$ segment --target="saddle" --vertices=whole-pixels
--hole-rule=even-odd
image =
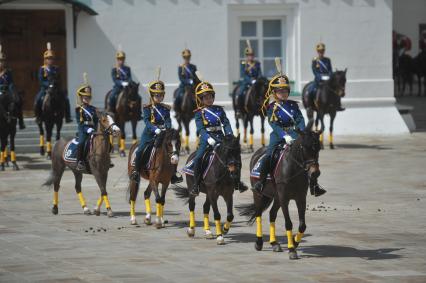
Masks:
[[[62,155],[63,159],[66,163],[75,163],[77,162],[78,152],[78,145],[79,143],[77,138],[73,138],[72,140],[67,143],[65,147]],[[85,142],[84,149],[85,163],[88,164],[87,159],[88,153],[92,151],[93,139],[94,135],[90,135],[92,136]]]
[[[204,154],[201,160],[201,172],[203,172],[202,177],[202,179],[204,179],[208,173],[214,160],[216,155],[214,151],[212,149],[208,149]],[[187,175],[194,176],[194,159],[196,152],[193,152],[189,157],[187,162],[185,166],[182,168],[181,172]]]
[[[286,144],[279,144],[274,150],[270,161],[270,165],[269,168],[272,168],[271,169],[267,176],[267,179],[270,180],[274,179],[276,175],[277,171],[281,164],[283,160],[283,158],[289,149],[291,147]],[[257,161],[250,172],[250,178],[255,179],[259,179],[260,177],[260,163],[265,156],[264,152]]]

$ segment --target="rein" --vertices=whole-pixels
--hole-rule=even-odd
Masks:
[[[309,165],[314,164],[318,164],[318,159],[312,159],[304,160],[303,157],[303,153],[302,155],[302,159],[303,161],[301,162],[291,155],[291,152],[289,152],[288,158],[291,158],[292,162],[293,160],[299,168],[299,169],[295,174],[288,178],[285,178],[287,183],[291,180],[299,175],[304,172],[307,172],[309,169]],[[302,145],[300,145],[297,151],[297,153],[301,153],[303,149]]]

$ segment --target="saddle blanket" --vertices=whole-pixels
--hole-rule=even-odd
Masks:
[[[156,147],[152,147],[149,157],[149,159],[147,163],[141,168],[143,168],[147,170],[151,170],[153,168],[154,164],[154,159],[156,151]],[[138,150],[134,150],[131,157],[131,165],[133,168],[136,164],[135,161],[136,155],[136,151]],[[145,160],[144,155],[148,154],[145,151],[142,155],[142,160]],[[146,149],[149,150],[149,149],[150,148]]]
[[[273,169],[267,176],[267,180],[272,180],[276,175],[278,168],[279,168],[283,158],[286,151],[287,146],[276,155],[278,156],[273,157],[273,159],[271,163],[275,165]],[[264,157],[266,155],[262,155],[255,164],[250,172],[250,177],[255,179],[259,179],[260,177],[260,163]],[[272,175],[270,174],[273,173]]]
[[[77,162],[77,158],[78,142],[76,138],[73,139],[67,143],[64,149],[63,156],[64,161],[72,163]]]
[[[202,162],[202,164],[205,164],[208,159],[208,163],[203,172],[203,179],[205,178],[209,170],[210,169],[216,154],[213,152],[209,154],[208,157],[203,157]],[[193,158],[190,160],[189,160],[187,164],[182,168],[181,172],[188,175],[193,176],[194,176],[194,170],[193,166],[194,166]]]

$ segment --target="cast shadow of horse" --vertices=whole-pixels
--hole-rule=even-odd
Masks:
[[[404,248],[392,248],[370,249],[359,249],[352,247],[347,246],[327,245],[314,245],[312,246],[304,246],[299,249],[304,253],[300,256],[303,258],[315,258],[338,257],[353,257],[360,258],[368,260],[376,260],[397,259],[403,257],[397,254],[393,254],[393,252],[398,251]]]
[[[128,218],[129,216],[129,211],[120,211],[116,212],[115,210],[114,215],[114,216],[119,217],[124,217]],[[164,215],[168,216],[172,216],[181,215],[181,213],[180,212],[167,210],[164,213]],[[136,216],[146,216],[146,213],[144,212],[136,212]],[[155,215],[155,210],[152,211],[151,215]]]
[[[189,221],[169,221],[169,227],[171,227],[179,229],[183,228],[187,228],[189,224]],[[245,221],[235,221],[237,222],[232,222],[232,228],[241,227],[246,227]],[[203,225],[204,225],[203,221],[195,221],[197,231],[200,233],[202,233],[203,229]],[[211,227],[214,227],[214,222],[211,221],[209,222]],[[230,233],[231,234],[227,234],[227,238],[229,238],[228,235],[232,234]]]
[[[336,149],[363,149],[382,150],[390,150],[394,149],[392,147],[377,145],[358,144],[338,144],[334,146],[336,146]]]

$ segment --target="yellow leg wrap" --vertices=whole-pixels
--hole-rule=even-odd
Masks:
[[[256,216],[256,236],[258,237],[262,237],[263,233],[262,235],[262,219],[259,215],[257,218]]]
[[[135,144],[139,141],[137,139],[133,139],[132,142],[132,144]]]
[[[52,150],[52,146],[51,142],[47,142],[46,146],[47,150],[47,152],[51,152]]]
[[[288,230],[286,231],[288,243],[288,248],[291,249],[289,248],[294,248],[294,245],[292,231],[290,230]]]
[[[125,139],[120,139],[120,150],[125,150]]]
[[[229,230],[231,225],[231,222],[226,221],[224,225],[224,229]]]
[[[333,142],[333,136],[330,132],[329,137],[329,143],[332,144]]]
[[[250,134],[249,139],[249,145],[251,145],[252,146],[254,142],[253,141],[253,134]]]
[[[105,195],[104,194],[103,199],[105,203],[105,207],[108,209],[111,208],[109,200],[107,195]]]
[[[78,197],[81,205],[83,208],[86,207],[86,203],[83,195],[81,191],[79,194],[78,192]]]
[[[151,211],[151,208],[150,199],[145,199],[146,212],[147,214],[149,213],[150,215]]]
[[[164,205],[160,205],[160,217],[163,217],[164,215]]]
[[[100,197],[97,202],[97,208],[99,209],[101,206],[103,202],[103,198],[101,197]]]
[[[190,225],[189,223],[190,228],[195,228],[195,215],[194,211],[190,211]]]
[[[270,225],[270,243],[276,242],[276,237],[275,226],[275,222],[271,222]]]
[[[300,243],[303,236],[303,233],[298,232],[295,238],[295,241],[298,243]]]
[[[216,235],[221,235],[222,233],[221,221],[219,220],[215,220],[216,231]]]
[[[263,132],[261,135],[261,142],[262,146],[265,146],[265,136]]]
[[[16,155],[14,151],[11,151],[11,161],[14,162],[16,161]]]
[[[53,205],[57,206],[58,204],[58,198],[59,200],[58,192],[54,192],[53,201]]]
[[[42,135],[40,135],[39,142],[40,147],[43,146],[44,146],[44,136]]]
[[[4,163],[5,161],[4,152],[0,152],[0,163]]]
[[[112,135],[109,136],[110,144],[113,145],[114,144],[113,137]]]
[[[131,200],[130,203],[130,214],[131,216],[135,216],[135,201]]]
[[[189,146],[189,137],[187,134],[185,137],[185,147]]]
[[[321,134],[319,138],[321,144],[323,141],[323,134]]]
[[[156,204],[156,215],[157,217],[161,217],[161,204],[157,203]]]
[[[4,151],[4,156],[5,160],[7,160],[8,154],[8,152],[6,148]]]
[[[243,143],[247,143],[247,131],[248,130],[244,129],[243,138]]]
[[[209,219],[209,214],[204,214],[203,223],[204,221],[204,230],[210,230]]]

